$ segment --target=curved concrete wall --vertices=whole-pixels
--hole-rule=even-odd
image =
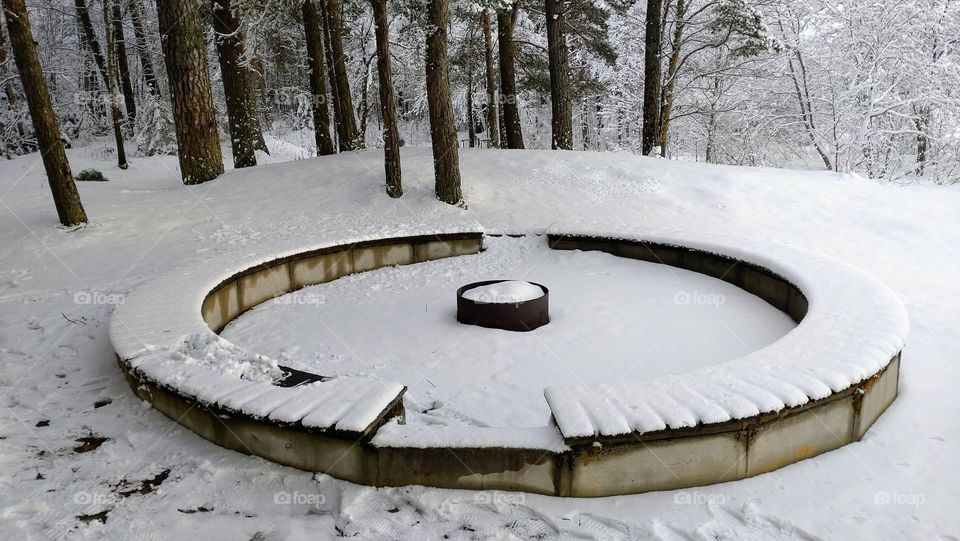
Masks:
[[[355,437],[310,431],[301,426],[284,425],[221,411],[191,401],[174,391],[140,379],[120,362],[134,392],[169,417],[218,445],[305,470],[321,472],[357,483],[380,486],[422,485],[449,488],[514,490],[562,496],[590,497],[682,488],[740,479],[767,472],[858,440],[898,395],[899,352],[882,371],[854,386],[808,404],[746,419],[621,436],[566,439],[566,449],[375,446],[370,442],[376,429],[392,417],[403,417],[402,403],[383,414],[371,433]],[[310,285],[327,282],[355,272],[480,252],[481,240],[479,233],[388,239],[326,249],[274,260],[231,276],[207,294],[201,309],[204,320],[215,333],[248,309],[268,299]],[[704,251],[656,243],[551,235],[547,240],[553,249],[601,250],[614,255],[680,267],[725,280],[763,298],[799,322],[807,312],[807,300],[797,287],[773,272],[753,264]]]

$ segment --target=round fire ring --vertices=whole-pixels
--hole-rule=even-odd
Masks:
[[[457,289],[457,321],[461,323],[520,332],[527,332],[549,323],[549,288],[537,283],[507,280],[490,280],[471,283]]]

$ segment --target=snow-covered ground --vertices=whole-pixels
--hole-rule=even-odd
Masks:
[[[753,295],[725,282],[690,271],[593,252],[567,252],[548,249],[545,236],[523,238],[487,237],[483,254],[366,272],[298,291],[260,305],[228,325],[222,336],[250,351],[265,354],[295,368],[327,376],[354,375],[399,382],[409,387],[405,397],[408,423],[503,427],[544,427],[550,415],[543,393],[546,386],[641,380],[664,374],[673,374],[728,361],[768,345],[795,326],[789,317]],[[469,282],[508,277],[527,278],[550,287],[551,323],[526,334],[459,324],[456,320],[456,288]]]
[[[0,484],[0,534],[4,538],[172,537],[242,539],[325,538],[343,535],[388,539],[478,538],[831,539],[960,539],[960,394],[956,389],[960,343],[960,247],[960,188],[880,185],[850,175],[710,166],[607,153],[463,150],[461,156],[467,211],[434,201],[429,149],[404,149],[404,197],[393,201],[381,193],[382,155],[375,151],[269,165],[230,173],[216,181],[188,188],[180,184],[175,158],[132,159],[129,171],[118,171],[89,148],[69,151],[75,171],[92,165],[105,171],[111,182],[81,184],[80,191],[92,223],[80,230],[59,230],[38,155],[0,163]],[[904,354],[899,399],[859,443],[752,479],[688,490],[599,499],[563,499],[521,494],[441,490],[418,487],[372,489],[306,473],[220,449],[134,399],[118,369],[106,336],[108,316],[133,288],[173,265],[203,261],[222,253],[248,254],[256,247],[337,231],[345,236],[395,224],[440,224],[465,219],[479,221],[488,231],[536,233],[562,223],[630,224],[760,239],[817,249],[872,272],[898,292],[910,312],[911,332]]]

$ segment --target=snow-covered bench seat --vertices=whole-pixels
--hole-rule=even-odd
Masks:
[[[398,383],[358,377],[324,377],[290,369],[265,356],[247,351],[215,334],[231,320],[257,304],[296,289],[333,280],[345,274],[475,252],[480,250],[482,232],[475,224],[426,233],[414,227],[384,239],[384,234],[371,234],[302,246],[302,241],[274,246],[244,258],[231,254],[173,270],[139,288],[118,308],[110,322],[110,338],[118,357],[135,390],[165,392],[220,415],[263,421],[353,439],[366,438],[388,419],[403,414],[402,397],[406,387]],[[202,427],[200,431],[212,431],[217,427]],[[181,407],[172,413],[179,416]]]
[[[807,249],[756,240],[714,238],[673,231],[634,233],[579,228],[551,230],[548,241],[553,249],[599,250],[618,256],[684,268],[724,280],[758,296],[795,319],[799,326],[768,346],[737,359],[701,369],[638,381],[615,381],[604,384],[547,387],[544,394],[560,432],[575,454],[568,489],[571,494],[600,496],[722,482],[763,473],[859,440],[897,396],[900,356],[909,329],[907,313],[897,296],[879,280],[834,258]]]
[[[799,325],[773,344],[735,360],[693,371],[639,381],[547,388],[544,393],[553,418],[548,426],[530,429],[402,424],[404,385],[370,378],[328,377],[295,371],[220,338],[217,333],[234,318],[255,305],[298,288],[381,267],[477,253],[483,242],[479,225],[425,231],[416,227],[304,245],[300,239],[255,250],[255,255],[225,255],[171,271],[137,289],[113,315],[109,335],[133,390],[174,420],[222,446],[359,483],[394,486],[412,484],[454,488],[505,489],[568,496],[601,496],[678,488],[742,479],[857,441],[897,396],[900,355],[908,329],[907,314],[896,296],[878,280],[835,259],[803,248],[668,232],[594,231],[584,227],[550,231],[546,240],[553,249],[601,250],[614,255],[675,266],[725,280],[761,297],[796,320]]]

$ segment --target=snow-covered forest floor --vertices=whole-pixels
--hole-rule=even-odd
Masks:
[[[435,201],[430,149],[405,148],[403,158],[405,196],[395,201],[382,194],[383,156],[378,150],[272,164],[230,172],[217,180],[190,188],[181,184],[174,157],[133,159],[128,171],[119,171],[89,147],[67,151],[75,171],[97,166],[110,181],[78,183],[91,224],[75,231],[60,229],[37,154],[0,163],[0,538],[122,538],[273,539],[359,536],[366,539],[577,538],[728,539],[960,539],[960,395],[957,391],[960,320],[960,187],[892,186],[841,174],[702,165],[611,153],[463,150],[461,158],[467,211]],[[901,296],[910,313],[911,331],[903,358],[899,398],[862,441],[753,479],[687,490],[598,499],[562,499],[524,494],[442,490],[417,487],[374,489],[313,475],[216,447],[138,401],[126,385],[107,340],[107,324],[114,305],[138,285],[173,265],[203,260],[216,253],[261,253],[278,240],[387,229],[396,224],[437,224],[471,219],[493,232],[540,232],[555,224],[637,225],[760,238],[817,249],[876,274]]]

